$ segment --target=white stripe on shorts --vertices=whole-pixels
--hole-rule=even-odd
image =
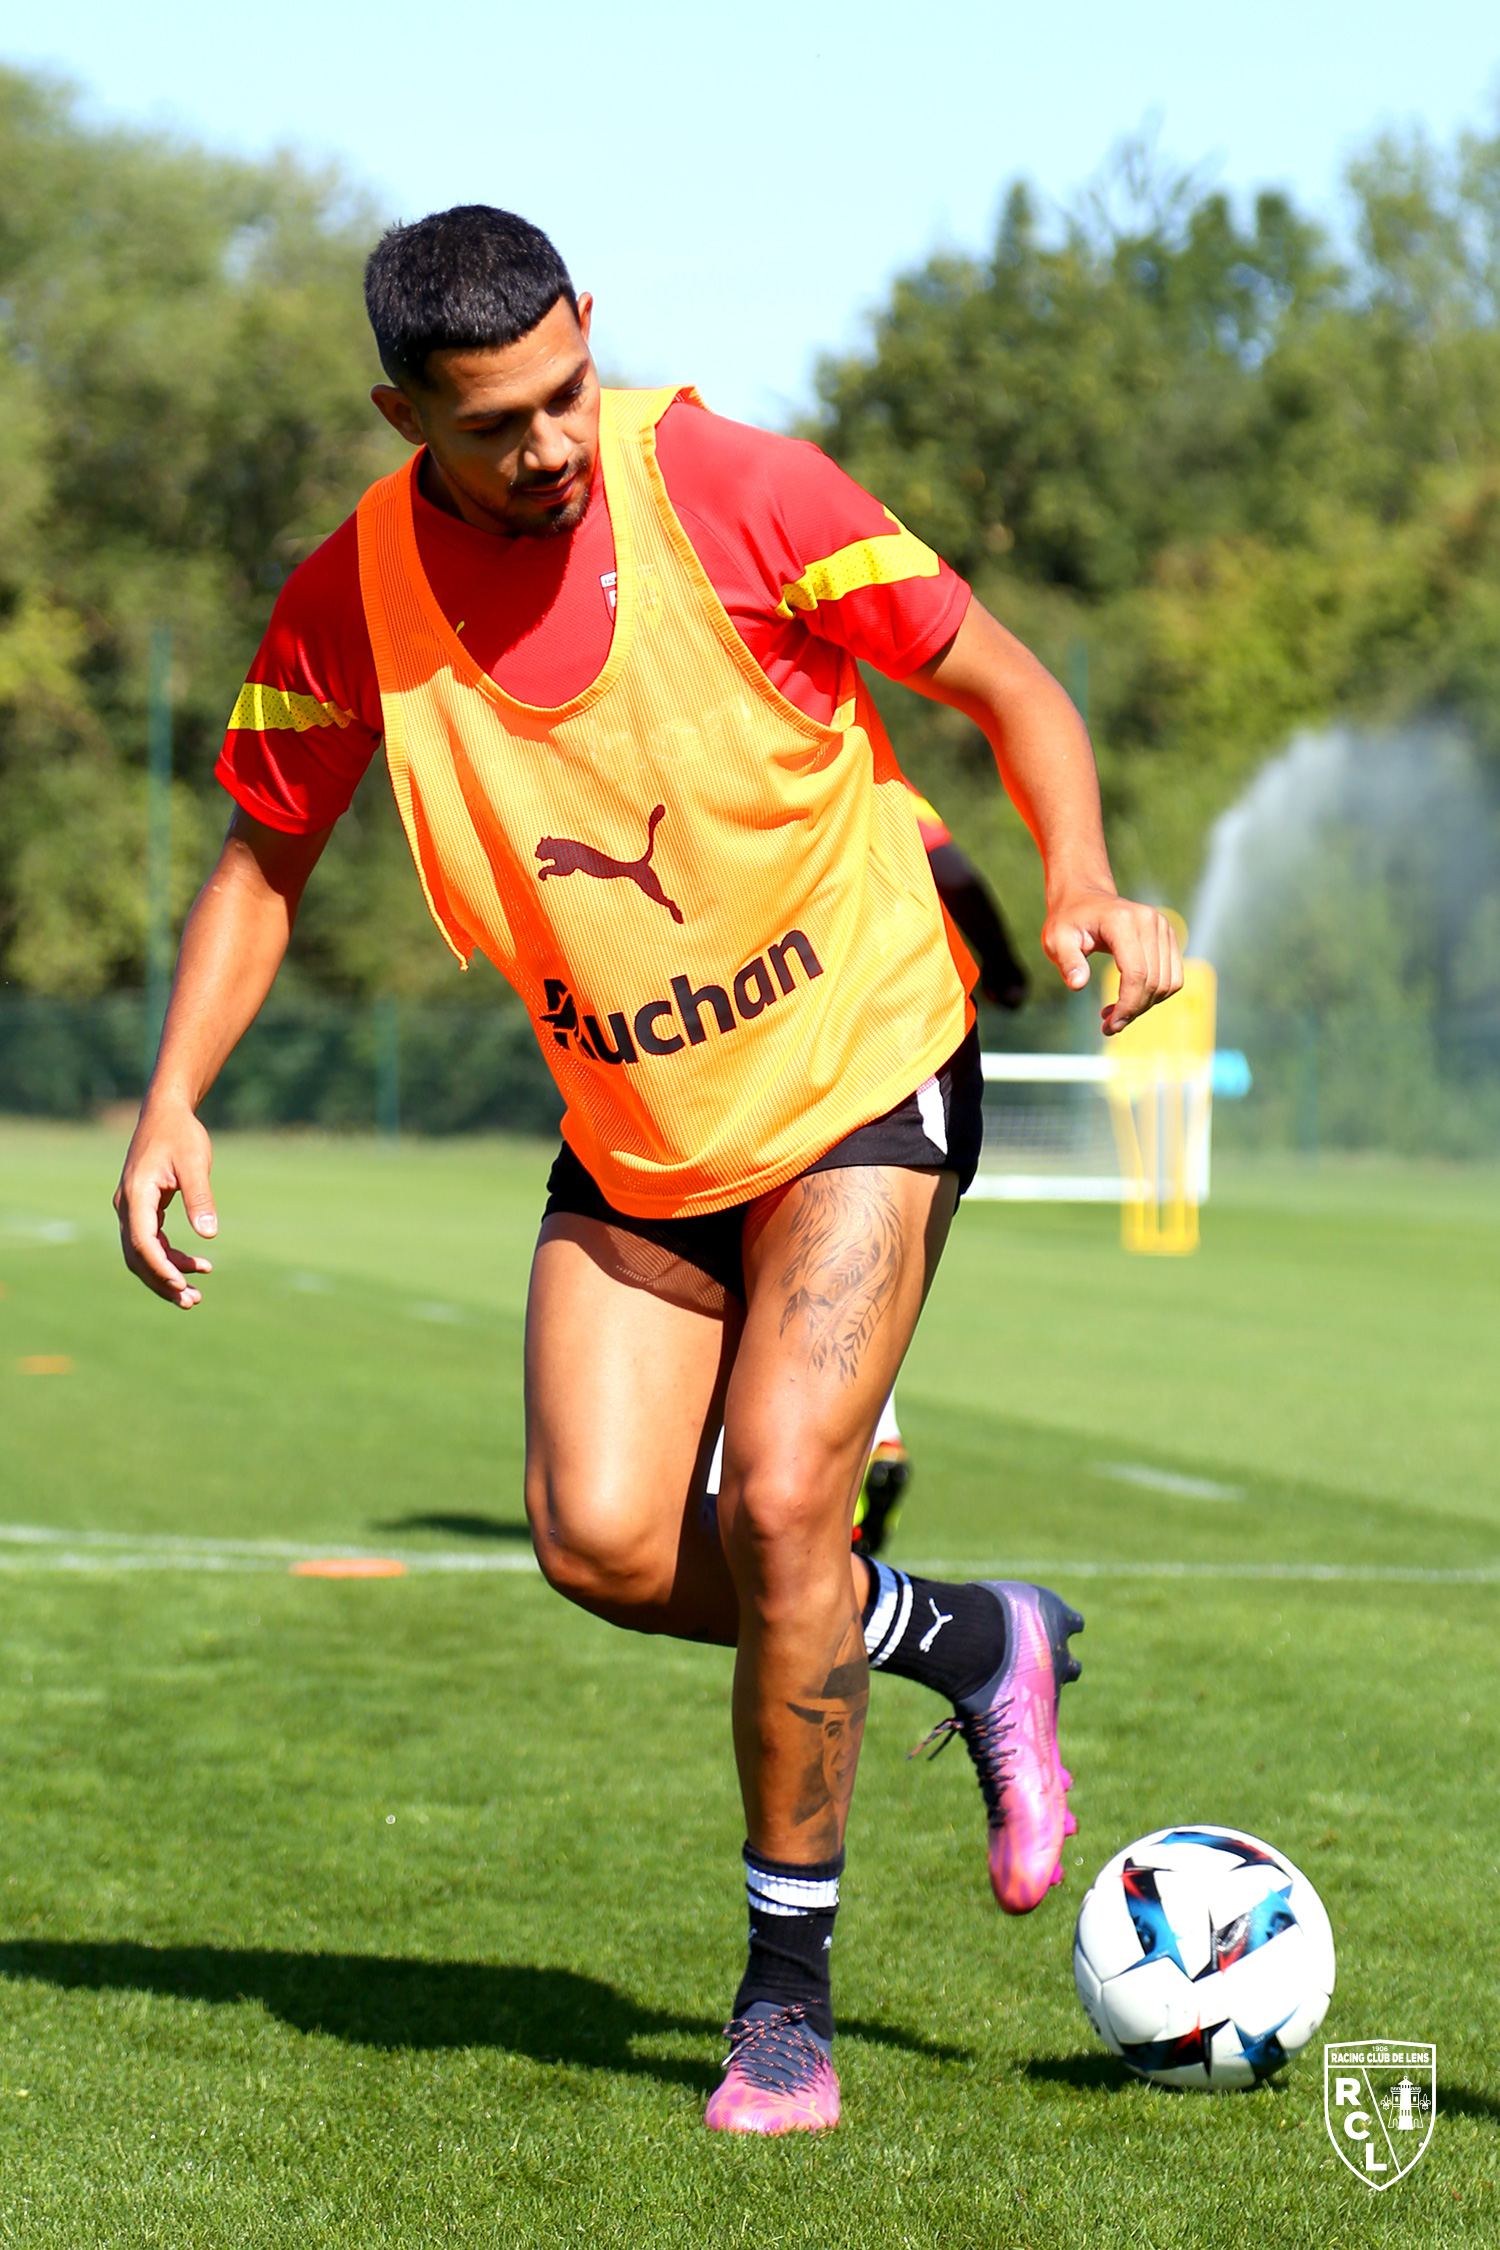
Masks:
[[[916,1089],[915,1098],[924,1134],[944,1157],[948,1152],[948,1136],[942,1093],[937,1078],[933,1076]]]

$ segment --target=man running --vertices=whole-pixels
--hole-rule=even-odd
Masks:
[[[461,962],[480,946],[523,996],[568,1107],[532,1273],[526,1339],[527,1503],[542,1571],[567,1598],[625,1627],[734,1646],[733,1734],[746,1818],[750,1945],[709,2124],[764,2133],[837,2122],[828,1959],[871,1665],[923,1681],[950,1700],[986,1797],[991,1878],[1002,1907],[1027,1912],[1056,1877],[1065,1811],[1054,1718],[1078,1616],[1043,1588],[930,1585],[850,1557],[850,1517],[874,1432],[978,1149],[980,1091],[966,955],[941,915],[910,802],[854,661],[864,655],[981,724],[1047,864],[1046,951],[1076,989],[1095,949],[1113,952],[1123,979],[1105,1028],[1119,1029],[1181,982],[1174,937],[1161,914],[1119,900],[1107,866],[1089,741],[1063,692],[930,553],[812,449],[717,420],[687,391],[601,393],[587,344],[590,311],[546,237],[511,214],[471,205],[390,232],[369,260],[366,300],[388,380],[372,396],[415,453],[290,580],[237,706],[219,772],[238,802],[224,850],[186,924],[160,1054],[117,1194],[127,1264],[161,1297],[190,1309],[209,1261],[169,1245],[162,1224],[174,1193],[200,1236],[215,1233],[208,1139],[194,1111],[271,987],[307,879],[379,738],[432,917]],[[719,1425],[727,1434],[717,1522],[701,1506]]]

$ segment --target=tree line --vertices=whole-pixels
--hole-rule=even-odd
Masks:
[[[1264,192],[1242,216],[1229,198],[1130,147],[1062,219],[1045,223],[1028,188],[1012,185],[987,256],[937,257],[894,283],[863,348],[822,363],[808,432],[956,566],[1088,706],[1121,880],[1175,904],[1189,900],[1209,823],[1299,724],[1441,712],[1500,768],[1500,134],[1469,133],[1440,149],[1417,137],[1376,139],[1349,170],[1353,225],[1340,244],[1282,194]],[[6,989],[82,997],[140,985],[143,973],[147,642],[157,621],[174,631],[174,909],[182,914],[221,833],[226,804],[210,778],[227,712],[284,577],[393,462],[392,442],[366,401],[378,370],[363,316],[359,274],[378,216],[341,175],[284,157],[247,164],[153,134],[95,129],[54,84],[0,70],[0,970]],[[445,951],[430,933],[381,775],[367,780],[311,889],[287,973],[292,990],[454,995]],[[1041,917],[1031,848],[993,790],[986,747],[953,715],[881,690],[903,760],[1002,888],[1028,945]]]
[[[1012,186],[987,260],[937,258],[897,282],[864,350],[823,364],[813,435],[971,578],[979,594],[1088,703],[1121,881],[1185,908],[1194,890],[1208,825],[1294,730],[1343,717],[1376,724],[1438,714],[1461,725],[1493,767],[1500,763],[1500,136],[1465,135],[1448,149],[1382,136],[1349,169],[1353,225],[1342,249],[1282,194],[1262,192],[1243,221],[1224,196],[1154,169],[1142,148],[1128,148],[1054,238],[1043,233],[1028,189]],[[907,766],[950,796],[984,763],[970,731],[929,706],[884,699]],[[1034,861],[1017,825],[971,783],[964,814],[1011,893],[1036,899]]]

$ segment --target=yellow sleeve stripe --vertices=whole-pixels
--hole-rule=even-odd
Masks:
[[[889,585],[916,578],[935,578],[940,568],[938,556],[886,511],[895,532],[858,541],[811,565],[801,578],[785,586],[775,614],[790,618],[795,612],[811,612],[823,601],[839,601],[848,594],[867,587]]]
[[[309,695],[284,691],[258,683],[246,682],[240,691],[229,720],[229,730],[265,731],[294,730],[299,733],[331,724],[342,729],[353,723],[354,714]]]

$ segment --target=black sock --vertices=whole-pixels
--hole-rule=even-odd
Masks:
[[[754,2002],[801,2003],[813,2031],[831,2041],[834,2028],[831,1998],[830,1957],[844,1854],[820,1863],[798,1865],[772,1860],[754,1851],[747,1841],[743,1849],[749,1910],[749,1953],[747,1967],[734,2002],[733,2015],[743,2017]]]
[[[977,1692],[1003,1663],[1006,1651],[1005,1611],[982,1584],[937,1582],[910,1576],[877,1560],[867,1559],[870,1581],[862,1617],[866,1651],[872,1667],[917,1681],[954,1701]]]

